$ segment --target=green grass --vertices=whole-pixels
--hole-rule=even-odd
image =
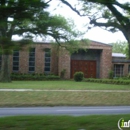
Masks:
[[[130,92],[126,93],[120,92],[114,93],[116,92],[49,92],[45,92],[41,91],[43,92],[0,92],[0,105],[1,107],[6,106],[27,106],[96,106],[113,105],[111,106],[120,105],[130,105]]]
[[[0,118],[0,130],[118,130],[118,126],[117,125],[118,121],[120,118],[124,118],[126,122],[127,121],[130,120],[130,115],[102,115],[104,116],[99,115],[96,115],[92,116],[83,116],[79,117],[65,116],[26,116],[10,117],[6,117]],[[127,129],[129,129],[128,127]]]
[[[128,85],[121,85],[105,84],[97,83],[83,82],[67,81],[14,81],[11,83],[0,83],[0,88],[8,88],[12,89],[13,88],[18,89],[22,88],[20,89],[51,89],[49,90],[56,89],[63,89],[65,90],[70,89],[77,90],[75,89],[80,90],[80,89],[83,90],[130,90],[130,86]]]
[[[9,91],[9,92],[0,91],[0,105],[1,107],[10,106],[55,106],[62,106],[60,105],[67,106],[86,106],[111,105],[130,105],[130,92],[102,92],[78,91],[59,91],[61,92],[55,91],[29,91],[19,92],[15,91],[13,92]],[[4,88],[13,89],[11,88],[22,89],[38,89],[47,90],[45,89],[52,90],[130,90],[130,86],[126,85],[112,85],[108,84],[92,83],[84,82],[64,81],[14,81],[11,83],[0,83],[0,89]]]

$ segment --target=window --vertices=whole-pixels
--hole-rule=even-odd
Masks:
[[[32,48],[29,53],[29,72],[35,72],[35,48]]]
[[[44,71],[45,74],[49,74],[50,73],[50,69],[51,57],[50,49],[46,49],[45,52],[45,58]]]
[[[114,77],[122,77],[123,75],[123,67],[124,65],[119,64],[121,65],[117,64],[115,64],[114,67]]]
[[[2,55],[0,55],[0,69],[1,71],[2,63]]]
[[[18,72],[19,70],[19,51],[18,50],[14,50],[13,53],[13,72]]]

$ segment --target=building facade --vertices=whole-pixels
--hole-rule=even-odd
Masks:
[[[120,60],[119,62],[120,57],[116,58],[113,56],[112,58],[112,46],[107,44],[102,43],[93,41],[91,41],[90,45],[85,46],[84,44],[83,48],[86,48],[86,50],[82,49],[79,48],[79,51],[72,54],[69,53],[64,47],[60,47],[53,45],[49,43],[36,43],[32,45],[31,46],[29,50],[26,46],[21,51],[14,50],[14,51],[13,55],[10,55],[10,66],[11,72],[20,73],[36,73],[53,74],[61,76],[61,74],[65,74],[62,76],[66,79],[74,78],[73,77],[74,73],[78,71],[82,71],[84,73],[84,77],[87,78],[108,78],[109,74],[109,73],[113,68],[115,75],[113,76],[120,76],[127,75],[130,70],[130,61],[128,61],[128,59],[126,64],[125,59]],[[2,59],[0,56],[0,67],[1,65]],[[120,74],[118,74],[119,72],[118,71],[120,70]]]
[[[119,53],[112,53],[112,65],[113,63],[112,67],[114,72],[114,77],[118,77],[127,76],[130,72],[130,60],[126,58],[127,57],[123,54]]]

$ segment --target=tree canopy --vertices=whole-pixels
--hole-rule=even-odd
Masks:
[[[20,49],[20,47],[26,44],[30,43],[31,40],[35,37],[41,36],[42,37],[49,36],[53,37],[56,41],[58,44],[61,41],[69,42],[75,40],[73,39],[79,35],[78,31],[74,30],[72,26],[73,25],[72,21],[68,22],[64,17],[60,16],[52,16],[47,10],[50,1],[40,0],[0,0],[0,50],[2,54],[2,65],[0,73],[0,81],[6,82],[10,81],[9,55],[12,51],[13,49],[17,47]],[[17,35],[23,38],[22,39],[22,40],[17,42],[12,41],[12,36],[15,36],[13,35]]]
[[[128,42],[129,54],[129,59],[130,57],[130,3],[128,0],[127,2],[119,0],[77,0],[77,5],[70,4],[69,0],[58,0],[60,1],[64,4],[68,6],[79,15],[82,16],[86,16],[88,17],[90,21],[88,25],[89,30],[90,29],[93,27],[97,26],[112,32],[121,31],[125,37]]]
[[[3,51],[11,50],[11,47],[14,47],[14,45],[16,42],[11,41],[13,35],[17,35],[23,38],[21,39],[24,40],[29,40],[33,38],[33,37],[37,37],[39,36],[44,37],[48,35],[51,36],[58,42],[61,40],[69,41],[73,37],[77,36],[78,33],[76,31],[72,31],[72,26],[71,22],[69,23],[64,17],[60,16],[54,16],[50,15],[50,13],[46,11],[47,7],[49,6],[47,2],[39,0],[33,0],[29,1],[25,0],[1,0],[0,3],[0,45]]]

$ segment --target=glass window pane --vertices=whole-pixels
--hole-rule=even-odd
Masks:
[[[44,71],[50,71],[50,68],[47,68],[45,67]]]
[[[30,53],[29,56],[31,57],[35,57],[35,53]]]
[[[13,66],[19,66],[19,62],[13,62]]]
[[[29,67],[29,71],[35,71],[35,67]]]
[[[35,48],[31,48],[29,54],[29,72],[34,72],[35,70]]]
[[[18,71],[19,69],[19,67],[17,67],[13,66],[13,71]]]
[[[50,67],[50,63],[45,63],[45,67],[46,66]]]
[[[45,53],[45,57],[50,57],[50,51],[49,53]]]
[[[29,57],[29,63],[31,61],[35,61],[35,57]]]
[[[46,72],[49,73],[50,72],[50,68],[51,56],[50,50],[51,49],[47,48],[45,50],[45,59],[44,70],[45,74]]]
[[[13,71],[18,71],[19,69],[19,51],[15,50],[13,52]]]
[[[122,77],[123,75],[123,65],[114,65],[114,73],[115,77]]]
[[[47,56],[45,59],[45,63],[48,62],[50,62],[50,57],[48,58]]]
[[[13,57],[13,61],[19,61],[19,57]]]
[[[29,66],[35,66],[35,63],[33,62],[29,62]]]

